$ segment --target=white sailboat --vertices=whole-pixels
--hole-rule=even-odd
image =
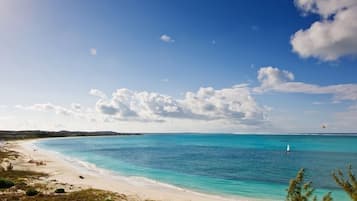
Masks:
[[[286,152],[290,152],[290,145],[288,143],[286,150]]]

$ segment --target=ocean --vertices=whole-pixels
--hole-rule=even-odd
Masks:
[[[149,134],[134,136],[60,138],[41,140],[36,143],[38,147],[57,152],[64,156],[90,163],[99,168],[103,168],[120,175],[128,176],[143,177],[183,188],[205,193],[234,197],[234,196],[281,201],[285,200],[286,192],[290,179],[295,177],[300,168],[306,168],[306,181],[312,181],[320,200],[324,193],[331,191],[334,198],[339,201],[349,201],[348,196],[334,183],[331,173],[338,168],[345,170],[350,163],[357,174],[357,136],[327,135],[249,135],[227,134],[178,134]],[[286,148],[289,143],[291,152],[287,153]]]

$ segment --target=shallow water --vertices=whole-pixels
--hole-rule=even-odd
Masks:
[[[133,176],[141,176],[193,190],[223,195],[235,195],[256,198],[266,198],[276,200],[284,200],[289,179],[294,177],[301,167],[306,167],[307,179],[312,180],[319,196],[328,191],[332,191],[335,200],[346,201],[350,199],[338,189],[331,176],[331,172],[337,168],[346,169],[347,164],[353,164],[357,173],[357,137],[351,136],[292,135],[241,135],[219,134],[148,134],[139,136],[99,137],[64,138],[39,141],[37,145],[43,148],[55,151],[74,158],[92,163],[99,167],[111,170],[122,175]],[[286,154],[286,144],[290,144],[291,152]]]

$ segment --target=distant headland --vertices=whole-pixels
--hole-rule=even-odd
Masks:
[[[140,133],[122,133],[110,131],[57,131],[53,131],[31,130],[22,130],[18,131],[4,130],[0,130],[0,140],[19,140],[24,139],[41,138],[62,137],[69,137],[90,136],[109,136],[130,135],[143,135]]]

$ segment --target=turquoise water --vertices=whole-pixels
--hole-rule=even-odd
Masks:
[[[307,179],[312,181],[320,197],[326,192],[331,191],[335,200],[344,201],[350,200],[345,194],[338,189],[331,176],[331,172],[337,168],[345,169],[349,163],[357,170],[357,137],[351,136],[287,135],[245,135],[211,134],[149,134],[140,136],[98,137],[63,138],[38,141],[37,146],[55,151],[74,158],[92,163],[99,167],[114,171],[127,176],[142,176],[148,178],[201,192],[206,192],[220,195],[241,196],[256,198],[267,198],[273,200],[284,200],[289,179],[295,177],[298,170],[302,167],[306,168]],[[290,144],[291,150],[290,154],[285,152],[287,144]]]

